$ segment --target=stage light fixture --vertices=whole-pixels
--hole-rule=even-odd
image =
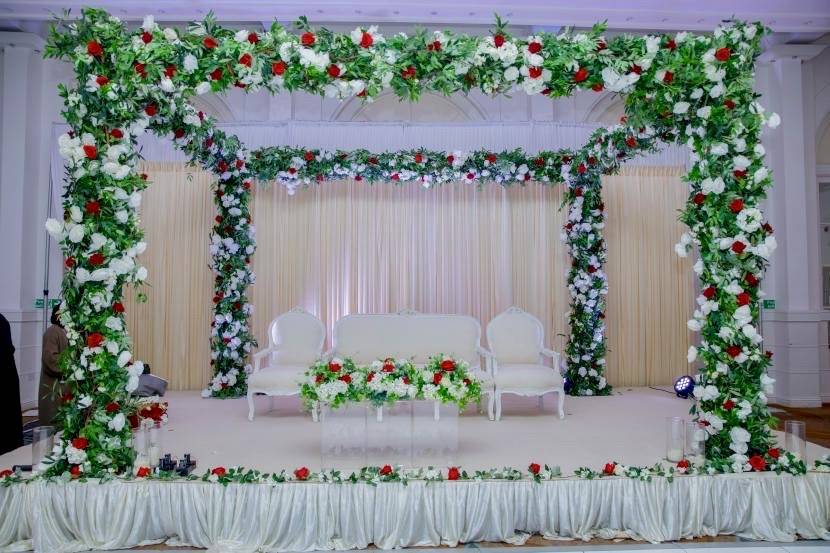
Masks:
[[[689,397],[692,393],[694,389],[694,380],[690,375],[685,375],[680,377],[675,381],[674,385],[674,389],[677,396],[685,399]]]

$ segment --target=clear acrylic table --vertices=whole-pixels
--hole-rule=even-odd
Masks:
[[[406,467],[449,466],[456,464],[458,444],[458,409],[456,405],[439,403],[423,400],[411,400],[383,406],[381,411],[367,402],[347,404],[335,409],[325,406],[321,412],[321,468],[326,469],[354,469],[372,465],[400,465]]]

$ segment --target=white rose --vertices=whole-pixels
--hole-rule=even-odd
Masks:
[[[207,93],[211,91],[211,87],[210,83],[206,82],[202,81],[204,82],[201,82],[197,85],[195,90],[198,95],[202,95]]]
[[[57,240],[61,240],[63,237],[63,231],[64,227],[63,223],[53,218],[49,218],[46,222],[45,226],[47,231],[51,236]]]
[[[673,108],[673,114],[686,114],[690,106],[689,102],[677,102]]]
[[[510,66],[505,70],[504,75],[505,80],[510,81],[515,81],[519,76],[519,71],[515,66]]]
[[[143,267],[139,267],[137,271],[136,270],[135,281],[138,282],[145,281],[148,276],[148,272],[147,268],[142,266]]]
[[[123,413],[117,413],[108,423],[108,427],[116,432],[120,432],[124,428],[126,421],[126,419]]]
[[[698,351],[696,347],[694,346],[690,346],[687,353],[687,362],[691,364],[692,363],[697,359]]]
[[[82,241],[84,237],[85,233],[85,229],[83,225],[74,225],[69,231],[68,236],[69,240],[74,243],[78,243]]]
[[[177,36],[176,30],[168,27],[163,30],[163,32],[165,39],[171,42],[177,41],[178,37]]]
[[[185,73],[191,73],[198,68],[198,61],[196,57],[191,54],[187,54],[184,59],[183,64],[183,68]]]
[[[702,326],[701,322],[697,319],[691,319],[687,322],[687,326],[689,330],[696,332],[701,330]]]
[[[781,122],[781,118],[778,114],[773,112],[770,115],[767,120],[767,124],[769,128],[775,129],[779,126]]]

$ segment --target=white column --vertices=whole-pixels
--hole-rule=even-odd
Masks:
[[[0,84],[0,215],[0,310],[10,323],[21,387],[21,400],[25,407],[35,403],[40,365],[41,331],[41,312],[33,308],[33,300],[40,295],[42,275],[42,249],[43,237],[38,234],[43,228],[41,197],[42,172],[38,167],[42,162],[40,138],[44,121],[41,115],[42,83],[41,38],[27,33],[0,32],[0,49],[2,57],[2,78]]]
[[[759,68],[758,87],[763,96],[760,103],[781,115],[782,123],[778,129],[765,134],[764,141],[775,183],[765,207],[775,229],[779,247],[774,256],[764,288],[769,297],[776,299],[776,309],[763,312],[764,347],[774,353],[772,375],[777,381],[773,400],[787,405],[807,407],[821,405],[820,382],[821,367],[827,362],[827,326],[821,306],[821,274],[818,235],[818,193],[814,166],[807,162],[814,159],[815,141],[811,109],[812,82],[803,71],[803,63],[821,52],[823,45],[774,45],[762,56],[763,66]]]

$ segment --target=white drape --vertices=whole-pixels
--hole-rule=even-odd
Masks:
[[[54,553],[126,548],[155,543],[201,547],[214,552],[301,551],[364,548],[372,544],[380,548],[451,545],[484,541],[523,544],[531,533],[554,539],[629,538],[657,542],[728,533],[755,540],[830,539],[830,475],[814,473],[798,477],[770,474],[677,477],[672,483],[660,477],[647,483],[622,477],[588,481],[574,478],[538,483],[527,481],[412,482],[373,485],[303,483],[222,485],[199,482],[138,482],[38,483],[0,488],[0,505],[4,520],[0,524],[0,547],[7,551],[31,548]]]

